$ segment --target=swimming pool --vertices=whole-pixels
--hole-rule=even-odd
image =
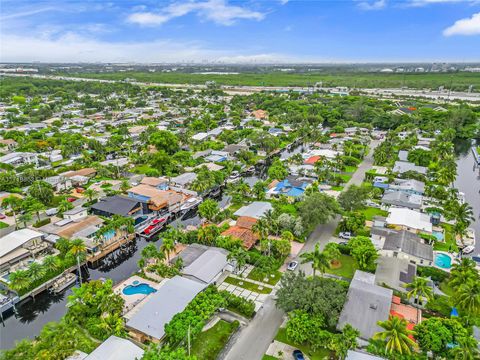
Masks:
[[[451,269],[452,259],[449,255],[441,253],[437,253],[435,257],[435,262],[434,262],[436,266],[445,269]]]
[[[432,235],[436,237],[435,238],[439,241],[443,241],[444,237],[444,233],[440,231],[432,231]]]
[[[156,292],[157,290],[145,283],[139,283],[137,284],[129,285],[125,287],[121,292],[125,295],[133,295],[142,294],[147,295]]]

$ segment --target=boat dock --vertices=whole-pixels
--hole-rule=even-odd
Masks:
[[[117,240],[112,241],[111,243],[106,244],[102,246],[101,250],[96,252],[92,254],[87,255],[87,263],[91,265],[119,248],[135,239],[135,234],[129,234]]]

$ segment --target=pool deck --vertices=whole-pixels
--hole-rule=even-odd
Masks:
[[[115,293],[121,296],[125,301],[124,310],[124,314],[128,313],[132,309],[139,303],[143,300],[149,296],[145,294],[141,294],[127,295],[123,294],[123,289],[130,285],[134,285],[135,280],[139,282],[137,283],[142,283],[147,284],[153,288],[158,290],[161,284],[150,280],[145,279],[137,275],[133,275],[133,276],[121,282],[117,285],[113,289]]]
[[[444,268],[437,265],[435,263],[436,256],[439,254],[443,254],[449,256],[451,259],[451,265],[458,263],[457,254],[453,253],[449,253],[444,251],[434,251],[434,259],[433,266],[444,271],[449,272],[451,271],[451,266],[448,268]]]

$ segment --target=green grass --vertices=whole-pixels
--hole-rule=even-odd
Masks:
[[[0,229],[5,228],[7,228],[9,225],[7,223],[0,221]]]
[[[224,347],[233,333],[239,326],[238,322],[229,323],[223,320],[220,320],[211,328],[197,335],[197,336],[193,342],[191,350],[192,355],[196,356],[200,360],[215,360],[220,352]]]
[[[266,283],[273,286],[279,281],[282,275],[282,273],[278,271],[276,271],[266,276],[265,275],[260,273],[257,268],[254,268],[249,274],[247,277],[249,279]],[[263,279],[267,278],[268,280],[266,281]]]
[[[264,355],[262,358],[262,360],[278,360],[278,358],[273,356],[268,355]]]
[[[229,277],[225,279],[226,283],[234,285],[254,292],[262,294],[267,294],[271,293],[272,289],[267,287],[263,287],[262,289],[259,289],[259,285],[256,284],[242,279],[232,278],[234,277]],[[242,282],[241,286],[240,282]]]
[[[341,264],[342,265],[338,268],[334,269],[327,269],[326,272],[330,274],[335,274],[333,275],[341,276],[347,278],[353,278],[355,272],[358,268],[358,265],[356,260],[352,257],[351,256],[342,254],[339,260]]]
[[[330,351],[326,349],[320,349],[314,352],[312,350],[309,345],[299,345],[294,343],[288,339],[285,328],[280,328],[275,338],[275,340],[282,342],[297,348],[303,352],[307,356],[312,360],[318,360],[329,359],[330,355]]]
[[[344,172],[349,173],[354,173],[357,169],[357,167],[353,166],[346,166]]]
[[[449,280],[444,280],[444,281],[440,283],[440,290],[444,293],[449,296],[453,296],[455,294],[455,290],[451,287],[448,281]]]
[[[384,216],[384,217],[388,216],[388,212],[384,210],[378,209],[380,208],[371,207],[367,207],[366,209],[359,211],[365,215],[366,219],[371,221],[376,216]]]
[[[342,174],[341,173],[340,177],[344,183],[347,183],[352,177],[352,175]]]
[[[283,73],[275,71],[264,73],[245,73],[226,75],[181,73],[181,72],[162,73],[160,72],[152,73],[145,71],[105,73],[100,74],[94,73],[78,73],[64,74],[68,76],[120,80],[132,78],[142,82],[173,83],[182,84],[203,84],[207,81],[214,81],[219,84],[228,85],[273,86],[306,86],[321,81],[325,87],[343,86],[352,87],[376,88],[403,87],[403,86],[420,89],[427,88],[437,88],[441,86],[446,86],[455,90],[466,90],[471,83],[476,88],[480,87],[480,74],[463,72],[459,73],[399,74],[391,74],[345,71],[337,71],[300,73]]]
[[[298,215],[298,211],[296,206],[293,204],[285,204],[281,203],[278,201],[273,200],[272,202],[272,206],[279,212],[277,213],[285,213],[289,214],[293,216],[297,216]]]
[[[442,223],[441,226],[445,231],[444,232],[444,241],[442,242],[438,242],[438,241],[434,243],[433,249],[439,251],[444,251],[448,252],[449,251],[458,252],[459,250],[457,246],[455,241],[455,237],[452,225],[444,223]]]
[[[344,187],[342,186],[331,186],[331,190],[338,191],[343,191]]]

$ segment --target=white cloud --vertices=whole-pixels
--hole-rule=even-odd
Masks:
[[[443,36],[464,35],[480,35],[480,11],[479,13],[473,14],[472,17],[458,20],[451,26],[447,28],[443,31]]]
[[[257,54],[246,51],[240,53],[235,50],[219,50],[206,48],[197,42],[181,42],[170,40],[159,40],[148,42],[109,42],[97,40],[91,37],[70,32],[59,36],[49,36],[45,34],[42,36],[30,37],[22,35],[2,34],[2,40],[0,44],[0,62],[31,62],[35,61],[46,62],[63,62],[67,63],[78,62],[135,62],[146,63],[195,61],[202,60],[230,62],[276,62],[294,60],[288,56],[277,54]]]
[[[471,3],[473,4],[478,2],[478,0],[409,0],[407,4],[405,5],[415,7],[421,7],[434,4],[438,4],[459,3]]]
[[[0,16],[0,20],[4,21],[14,19],[32,16],[32,15],[36,15],[41,13],[55,11],[60,11],[60,9],[55,7],[48,6],[46,7],[31,9],[29,9],[22,11],[5,15]]]
[[[366,1],[360,1],[357,6],[363,10],[379,10],[385,8],[387,4],[386,0],[376,0],[372,2]]]
[[[234,5],[230,5],[224,0],[207,0],[205,1],[190,1],[182,3],[179,2],[173,3],[157,12],[136,12],[128,16],[127,21],[144,26],[158,26],[172,19],[186,15],[190,13],[194,13],[202,19],[206,19],[222,25],[232,25],[237,19],[243,19],[262,20],[265,16],[265,14]]]

